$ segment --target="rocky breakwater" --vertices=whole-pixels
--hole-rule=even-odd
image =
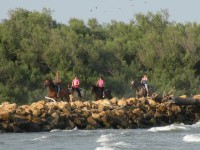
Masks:
[[[79,129],[106,129],[111,128],[115,129],[136,128],[147,128],[166,125],[174,123],[179,123],[192,124],[198,121],[200,117],[200,111],[199,106],[191,105],[177,105],[174,103],[168,101],[164,102],[157,102],[152,99],[148,99],[144,98],[138,99],[133,98],[125,99],[118,99],[114,98],[110,100],[105,99],[97,101],[84,101],[86,102],[77,101],[68,103],[66,102],[47,102],[43,100],[27,105],[18,106],[14,103],[10,103],[6,102],[0,105],[0,132],[32,132],[49,131],[53,129],[72,129],[76,127]]]

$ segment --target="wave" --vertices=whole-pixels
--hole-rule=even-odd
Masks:
[[[108,144],[110,143],[105,144],[107,143],[103,143],[100,145],[104,147],[98,147],[94,150],[115,150],[115,148],[124,148],[122,149],[126,148],[124,149],[128,148],[131,148],[132,146],[132,145],[125,142],[119,142],[115,143],[112,143]]]
[[[122,146],[127,148],[133,146],[130,144],[122,141],[120,142],[118,142],[111,145],[115,146]]]
[[[154,127],[147,130],[151,132],[168,131],[176,131],[187,130],[187,128],[183,125],[185,124],[172,124],[172,125],[160,127]]]
[[[75,128],[71,130],[76,131],[78,130],[78,127],[73,127]]]
[[[120,140],[119,142],[119,140],[115,134],[109,133],[111,134],[101,135],[97,140],[97,142],[101,144],[100,145],[103,147],[97,147],[96,150],[114,150],[116,147],[117,149],[120,148],[120,149],[123,148],[121,149],[131,148],[134,146],[130,144]]]
[[[194,123],[196,124],[190,125],[195,128],[200,128],[200,121],[198,122]]]
[[[30,140],[32,141],[46,141],[47,137],[48,136],[41,136],[43,137],[39,137],[32,139]]]
[[[193,129],[200,128],[200,121],[196,123],[191,125],[186,125],[182,123],[180,124],[172,124],[167,126],[159,127],[154,127],[149,129],[148,131],[152,132],[167,131],[177,131],[188,130]]]
[[[111,133],[106,135],[101,135],[97,140],[98,143],[102,143],[107,142],[114,140],[114,134]]]
[[[94,150],[116,150],[108,143],[114,140],[115,140],[114,136],[115,138],[114,134],[111,133],[109,134],[104,135],[104,134],[99,137],[96,142],[101,143],[99,144],[103,147],[98,147]]]
[[[69,129],[61,130],[67,132],[80,131],[80,129],[79,131],[77,127],[72,128],[74,129]]]
[[[58,129],[54,129],[49,132],[58,132],[63,130]]]
[[[122,135],[128,133],[128,131],[122,131],[120,134]]]
[[[116,149],[109,147],[106,146],[102,147],[98,147],[94,150],[114,150]]]
[[[183,137],[183,141],[188,142],[200,142],[200,134],[190,134],[192,135],[187,135]]]

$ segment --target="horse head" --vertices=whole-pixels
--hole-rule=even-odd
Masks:
[[[131,89],[136,88],[138,84],[138,82],[134,80],[133,79],[130,83]]]
[[[130,84],[131,88],[134,88],[143,87],[143,84],[136,80],[132,80]]]
[[[132,86],[133,86],[135,81],[133,79],[130,84]]]
[[[99,88],[95,85],[91,85],[91,93],[95,93],[98,89]]]
[[[110,89],[106,89],[104,92],[104,97],[109,99],[113,99],[112,98],[111,90]]]
[[[52,81],[48,79],[47,78],[44,82],[44,86],[46,87],[53,86],[54,85]]]

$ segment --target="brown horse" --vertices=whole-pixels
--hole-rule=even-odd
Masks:
[[[58,98],[57,95],[56,87],[52,81],[53,80],[48,80],[48,79],[44,81],[44,86],[49,88],[48,96],[50,99],[54,99],[56,102],[60,97],[61,100],[65,99],[68,103],[70,99],[69,96],[69,91],[67,86],[67,88],[60,91],[60,94]]]
[[[107,98],[108,99],[112,99],[112,97],[111,90],[109,89],[107,89],[103,91],[103,96],[102,93],[99,88],[98,86],[94,85],[92,85],[91,88],[91,92],[94,96],[96,101],[97,100]]]
[[[143,84],[137,81],[133,81],[135,80],[131,81],[131,87],[132,91],[134,88],[136,91],[136,98],[145,97],[147,97],[147,93],[146,89]],[[149,92],[148,90],[148,96],[151,96],[153,94],[152,89],[148,88]]]

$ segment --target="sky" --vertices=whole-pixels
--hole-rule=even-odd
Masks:
[[[42,12],[42,8],[47,8],[53,11],[52,16],[53,19],[60,23],[67,24],[71,18],[81,19],[85,22],[92,18],[96,18],[99,24],[109,23],[113,20],[128,23],[132,20],[135,20],[134,15],[140,13],[146,14],[148,12],[156,13],[162,10],[162,9],[166,9],[169,13],[169,21],[173,21],[181,23],[194,22],[200,23],[200,0],[0,0],[1,5],[0,6],[0,23],[4,19],[9,19],[8,11],[18,8],[23,8],[30,11],[37,11]]]

